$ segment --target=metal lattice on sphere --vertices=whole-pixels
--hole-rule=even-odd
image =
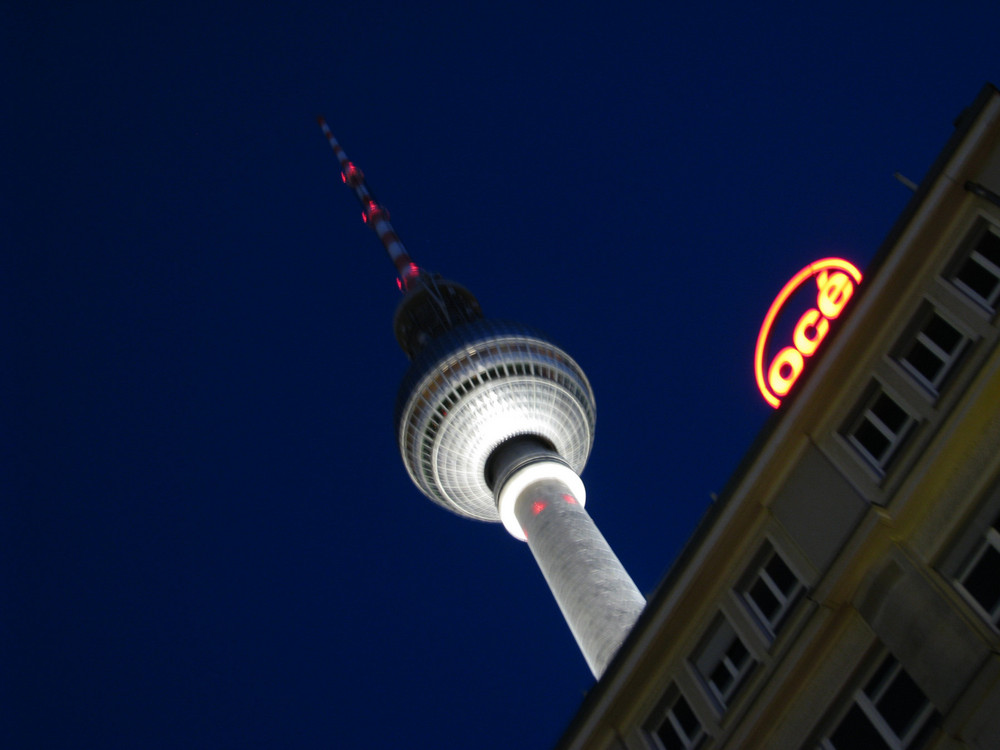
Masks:
[[[487,485],[486,464],[493,450],[510,437],[533,434],[551,446],[576,473],[582,471],[593,444],[595,420],[594,396],[588,380],[575,361],[536,330],[514,323],[478,320],[457,327],[430,342],[415,358],[400,387],[396,409],[396,429],[403,460],[412,480],[429,498],[460,515],[488,521],[499,521],[493,490]]]

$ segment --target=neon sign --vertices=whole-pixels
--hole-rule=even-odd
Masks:
[[[829,331],[830,321],[839,317],[853,294],[856,285],[861,282],[862,274],[854,265],[840,258],[826,258],[807,265],[788,281],[771,304],[760,330],[755,349],[755,375],[758,387],[765,400],[774,408],[780,406],[781,398],[790,391],[804,368],[805,360],[816,352]],[[809,279],[816,278],[817,290],[816,304],[800,317],[793,330],[793,345],[784,347],[773,358],[765,374],[764,365],[765,349],[775,321],[788,298]]]

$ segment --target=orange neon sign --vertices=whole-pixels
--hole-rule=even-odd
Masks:
[[[855,286],[861,282],[862,274],[854,265],[843,259],[831,257],[816,261],[805,267],[786,283],[771,305],[761,327],[755,347],[755,375],[758,387],[765,400],[775,409],[781,404],[780,397],[787,395],[803,370],[806,359],[816,352],[829,330],[831,321],[840,315],[853,294]],[[793,330],[793,345],[784,347],[773,357],[765,375],[764,364],[765,349],[774,323],[787,299],[808,280],[814,276],[817,284],[816,304],[800,317]]]

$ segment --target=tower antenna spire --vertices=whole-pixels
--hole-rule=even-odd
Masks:
[[[376,233],[385,248],[398,274],[402,291],[408,291],[416,279],[420,277],[421,270],[412,260],[389,220],[389,212],[377,200],[368,186],[362,171],[351,162],[322,116],[318,116],[317,120],[339,163],[343,182],[351,188],[361,204],[363,221]]]

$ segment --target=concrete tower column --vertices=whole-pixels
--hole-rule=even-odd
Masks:
[[[536,443],[534,449],[515,439],[515,446],[497,450],[497,498],[501,519],[512,535],[527,542],[593,674],[600,677],[631,630],[645,605],[645,600],[617,557],[584,508],[585,494],[581,479],[557,455]]]

